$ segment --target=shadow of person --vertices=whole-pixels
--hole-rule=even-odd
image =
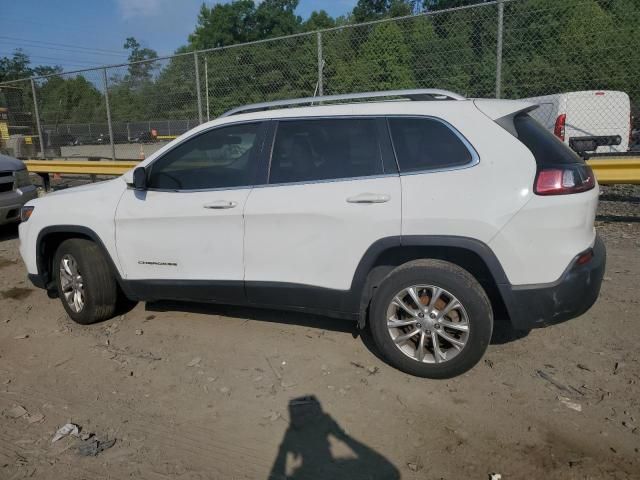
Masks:
[[[286,480],[328,479],[371,480],[378,479],[391,480],[400,478],[399,470],[383,456],[347,434],[330,415],[323,411],[319,402],[315,396],[305,396],[290,400],[289,405],[290,424],[281,443],[268,480]],[[341,454],[334,455],[331,451],[341,449]],[[348,455],[342,454],[346,450]]]

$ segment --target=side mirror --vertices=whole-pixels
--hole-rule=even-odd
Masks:
[[[147,190],[147,176],[146,171],[144,167],[136,167],[133,172],[133,186],[135,190]]]

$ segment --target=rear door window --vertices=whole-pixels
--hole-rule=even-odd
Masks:
[[[554,165],[584,163],[583,159],[572,150],[536,120],[526,113],[519,113],[513,119],[513,123],[518,138],[533,154],[538,165]]]
[[[327,119],[284,120],[278,123],[270,168],[269,183],[283,183],[316,181],[377,175],[383,173],[382,158],[377,133],[375,119],[335,118]]]
[[[473,159],[473,155],[457,134],[447,125],[439,120],[428,118],[406,118],[398,117],[388,119],[393,144],[400,170],[402,173],[447,168],[458,167],[469,164]]]

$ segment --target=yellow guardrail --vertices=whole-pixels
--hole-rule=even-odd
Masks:
[[[593,170],[599,183],[602,184],[640,184],[640,156],[638,157],[627,157],[623,158],[619,157],[599,157],[596,159],[591,159],[587,161]]]
[[[139,161],[92,161],[60,160],[28,160],[24,162],[29,172],[38,174],[42,178],[45,191],[50,191],[50,174],[79,174],[95,176],[96,175],[114,175],[118,176],[123,174],[137,165]]]
[[[139,161],[68,161],[64,160],[60,161],[36,160],[28,160],[24,162],[29,172],[41,174],[80,174],[103,175],[121,175],[137,165]]]
[[[74,174],[97,175],[121,175],[138,165],[138,161],[91,161],[57,160],[50,161],[44,160],[29,160],[24,162],[29,172],[36,173],[42,176],[48,184],[48,174]],[[594,171],[599,184],[640,184],[640,157],[598,157],[587,162]]]

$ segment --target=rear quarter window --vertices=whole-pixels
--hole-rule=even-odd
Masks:
[[[519,113],[513,119],[513,125],[518,138],[533,154],[538,165],[558,165],[567,164],[584,163],[583,159],[572,150],[536,120],[526,113]]]
[[[435,119],[425,118],[389,118],[389,127],[399,167],[401,172],[410,172],[457,167],[469,164],[473,159],[473,155],[457,134],[446,124]]]

